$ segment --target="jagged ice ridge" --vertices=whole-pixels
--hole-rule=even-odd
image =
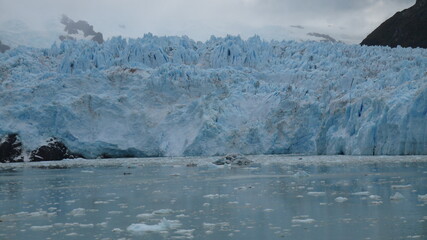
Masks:
[[[212,38],[206,42],[196,42],[186,37],[158,37],[147,33],[143,38],[127,40],[117,36],[100,44],[90,41],[66,41],[47,49],[19,47],[0,55],[0,136],[10,133],[18,133],[27,152],[38,147],[49,137],[57,137],[72,151],[91,159],[104,154],[114,157],[219,155],[235,152],[246,154],[285,154],[289,153],[369,155],[392,154],[427,154],[427,49],[377,47],[313,42],[266,42],[255,36],[245,41],[238,37]]]

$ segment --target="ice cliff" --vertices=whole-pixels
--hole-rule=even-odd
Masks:
[[[186,37],[159,37],[148,34],[139,39],[112,38],[101,44],[91,41],[65,41],[48,49],[19,47],[0,54],[0,137],[9,134],[18,134],[25,153],[35,149],[51,137],[61,140],[71,151],[89,158],[99,157],[219,155],[235,152],[245,154],[340,154],[363,155],[398,154],[427,154],[427,49],[377,47],[313,42],[264,42],[257,36],[244,41],[240,37],[213,38],[203,43],[194,41]]]

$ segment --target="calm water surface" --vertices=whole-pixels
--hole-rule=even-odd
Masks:
[[[313,162],[309,164],[289,164],[285,161],[266,164],[258,163],[251,167],[227,167],[219,168],[206,163],[191,167],[184,164],[159,164],[145,163],[142,158],[138,163],[98,165],[29,165],[23,166],[9,165],[0,169],[0,239],[208,239],[243,239],[247,240],[272,239],[427,239],[427,161],[395,161],[352,163],[332,163]]]

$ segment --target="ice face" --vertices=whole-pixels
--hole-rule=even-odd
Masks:
[[[73,152],[77,152],[90,159],[102,155],[114,157],[217,155],[230,153],[253,154],[275,154],[284,153],[372,155],[389,154],[427,154],[427,50],[363,46],[310,42],[264,42],[257,36],[244,41],[239,37],[212,38],[206,42],[196,42],[186,37],[159,37],[148,34],[139,39],[113,38],[100,45],[89,41],[65,41],[48,49],[17,48],[0,55],[0,135],[18,133],[27,152],[37,148],[49,137],[57,137]]]

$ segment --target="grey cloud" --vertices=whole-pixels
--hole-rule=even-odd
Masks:
[[[46,26],[45,22],[49,19],[55,19],[59,22],[60,14],[66,14],[74,19],[83,19],[89,22],[107,38],[116,35],[122,35],[130,37],[142,36],[146,32],[162,35],[180,35],[184,34],[199,40],[206,40],[212,34],[218,35],[235,34],[249,35],[267,31],[271,38],[280,39],[301,30],[290,26],[301,26],[308,32],[316,32],[329,35],[342,40],[341,36],[355,43],[360,40],[387,18],[396,12],[412,5],[416,0],[119,0],[36,0],[0,0],[0,22],[15,18],[23,20],[31,27]],[[268,29],[283,29],[283,31],[268,31]],[[125,24],[126,28],[118,27]]]

